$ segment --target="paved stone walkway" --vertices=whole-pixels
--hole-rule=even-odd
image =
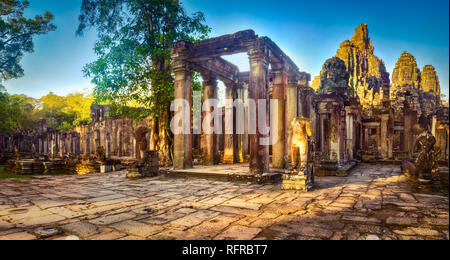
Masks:
[[[281,191],[279,185],[263,185],[241,184],[198,179],[165,179],[161,177],[141,180],[126,180],[124,172],[100,175],[71,176],[8,180],[0,180],[0,239],[64,239],[74,235],[81,239],[107,240],[168,239],[198,240],[207,239],[236,239],[240,240],[261,239],[338,239],[365,239],[369,238],[390,239],[448,239],[449,219],[449,200],[447,196],[414,193],[397,166],[384,166],[362,165],[355,169],[349,177],[343,178],[333,177],[317,178],[317,189],[309,193]],[[41,237],[37,231],[38,227],[56,227],[61,233],[48,237]]]

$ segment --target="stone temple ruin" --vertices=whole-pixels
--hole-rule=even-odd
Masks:
[[[412,161],[419,155],[414,148],[420,135],[429,130],[436,139],[436,160],[442,166],[447,165],[449,156],[448,123],[448,108],[441,107],[439,80],[433,66],[427,65],[421,73],[417,67],[414,57],[406,53],[402,54],[394,71],[392,84],[383,61],[374,55],[374,50],[366,23],[358,27],[352,40],[343,42],[335,57],[326,61],[320,74],[309,88],[310,75],[299,71],[296,65],[268,37],[259,37],[252,31],[244,31],[195,43],[179,42],[172,48],[173,66],[176,83],[175,99],[192,100],[191,71],[199,71],[205,80],[203,98],[204,102],[217,96],[217,79],[223,80],[227,88],[225,113],[236,115],[240,110],[231,104],[243,99],[247,116],[244,121],[226,120],[224,129],[235,129],[223,137],[223,145],[212,135],[203,135],[200,142],[192,142],[199,137],[192,133],[189,120],[188,133],[175,135],[175,152],[174,167],[176,171],[193,168],[193,149],[201,149],[205,165],[217,164],[217,150],[224,150],[223,163],[242,163],[247,157],[251,173],[265,174],[279,169],[289,171],[290,155],[293,129],[290,122],[297,117],[310,119],[312,135],[308,140],[308,165],[316,176],[345,176],[358,162],[395,163],[403,160]],[[260,133],[250,134],[246,128],[244,134],[237,133],[236,128],[240,125],[247,126],[250,115],[248,111],[248,100],[278,100],[278,140],[271,145],[262,145],[257,141],[266,136]],[[251,72],[239,72],[236,67],[220,57],[241,52],[249,54]],[[181,118],[192,118],[192,109],[180,107]],[[255,122],[260,127],[273,122]],[[265,113],[268,119],[270,109],[256,113]],[[180,126],[186,127],[186,123],[180,122]]]
[[[448,108],[441,107],[439,79],[433,65],[425,66],[421,73],[413,56],[405,52],[400,57],[392,76],[392,83],[383,61],[375,56],[367,25],[362,23],[356,30],[353,38],[342,43],[335,56],[326,61],[319,76],[315,77],[310,87],[311,76],[302,71],[270,38],[257,36],[252,29],[194,43],[184,41],[176,43],[172,49],[172,66],[175,79],[175,125],[186,131],[174,133],[173,169],[167,170],[173,173],[188,172],[200,165],[207,168],[219,164],[248,164],[248,181],[252,175],[258,180],[264,180],[264,176],[285,175],[284,181],[292,181],[287,186],[306,191],[316,176],[346,176],[358,162],[385,163],[403,163],[406,170],[415,167],[412,171],[416,172],[418,158],[424,154],[416,149],[425,132],[429,133],[435,140],[432,147],[436,164],[428,170],[443,175],[448,187],[448,169],[443,169],[449,162],[449,129]],[[151,125],[148,119],[137,122],[125,117],[113,118],[107,116],[108,106],[92,107],[92,124],[77,127],[72,131],[66,132],[47,129],[43,120],[34,132],[20,132],[0,136],[0,151],[3,159],[13,159],[15,146],[21,159],[66,160],[73,157],[94,161],[97,147],[103,147],[106,159],[115,160],[114,165],[130,166],[129,176],[154,176],[157,169],[147,163],[157,164],[157,153],[149,151]],[[193,102],[192,75],[194,71],[200,73],[203,79],[203,106],[209,108],[201,114],[202,119],[209,118],[216,112],[210,101],[218,97],[218,79],[226,85],[226,105],[217,112],[223,120],[222,132],[204,131],[214,129],[214,125],[203,125],[203,131],[198,131],[193,123]],[[249,72],[243,72],[222,57],[247,52],[251,68]],[[292,124],[298,117],[309,122],[310,133],[300,145],[295,139],[296,124]],[[269,145],[261,144],[260,139],[271,139],[271,131],[262,131],[276,123],[277,139]],[[271,117],[271,100],[277,100],[278,117]],[[300,149],[300,165],[292,161],[291,154],[297,154],[292,148]],[[249,129],[249,121],[254,121],[256,129]],[[258,100],[267,100],[265,110]],[[257,109],[253,110],[249,105],[253,100]],[[431,148],[423,143],[420,147]]]

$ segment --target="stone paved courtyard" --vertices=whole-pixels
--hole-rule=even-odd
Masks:
[[[65,239],[72,235],[88,240],[180,239],[184,240],[223,239],[256,240],[273,239],[365,239],[372,235],[382,239],[448,239],[449,217],[449,201],[446,195],[429,195],[416,193],[401,174],[399,166],[363,165],[358,166],[347,178],[316,178],[317,186],[314,192],[306,193],[280,191],[280,185],[239,184],[198,179],[166,179],[159,177],[151,179],[127,180],[124,172],[78,176],[48,177],[28,179],[0,180],[0,239]],[[39,237],[35,229],[40,227],[55,227],[62,232],[50,237]]]

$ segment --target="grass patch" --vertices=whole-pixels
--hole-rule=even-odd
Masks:
[[[25,179],[34,177],[39,176],[60,176],[69,175],[67,174],[62,173],[60,174],[50,174],[44,175],[40,174],[36,175],[37,174],[31,175],[20,175],[15,173],[9,172],[5,170],[5,165],[0,165],[0,179]]]

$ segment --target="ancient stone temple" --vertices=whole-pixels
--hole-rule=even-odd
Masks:
[[[315,122],[313,122],[315,146],[315,175],[346,175],[346,167],[350,168],[354,165],[350,163],[361,149],[361,125],[360,104],[354,96],[354,90],[349,85],[350,74],[347,70],[345,62],[337,57],[335,57],[326,61],[321,72],[320,79],[320,85],[314,98]],[[339,172],[339,168],[345,170]]]
[[[80,135],[75,131],[61,131],[49,128],[47,128],[46,120],[40,120],[37,126],[33,131],[17,130],[10,134],[0,135],[0,157],[5,159],[12,156],[15,146],[21,158],[37,158],[41,156],[55,158],[55,157],[60,158],[76,155],[80,153]]]
[[[193,43],[181,41],[173,45],[171,52],[175,84],[172,127],[173,139],[173,168],[167,172],[192,172],[194,165],[212,169],[219,164],[226,165],[226,171],[233,171],[233,164],[241,164],[246,169],[242,179],[248,182],[250,176],[256,181],[278,174],[278,180],[284,179],[283,188],[307,191],[311,189],[314,182],[314,176],[346,176],[355,165],[361,161],[370,163],[406,161],[405,165],[412,165],[418,161],[425,161],[427,153],[422,151],[420,160],[416,147],[426,137],[434,147],[427,145],[425,150],[433,152],[434,172],[438,172],[435,165],[445,165],[449,160],[449,133],[448,108],[442,107],[440,97],[441,92],[438,74],[433,66],[429,65],[420,70],[414,57],[406,51],[401,55],[392,74],[392,86],[384,62],[375,55],[367,24],[362,24],[356,28],[354,36],[341,44],[336,55],[325,62],[319,75],[310,87],[311,76],[303,71],[269,38],[256,35],[252,29]],[[154,176],[158,173],[161,159],[157,152],[149,151],[151,123],[149,118],[137,121],[127,117],[108,116],[109,106],[91,107],[92,122],[67,132],[48,129],[42,120],[34,131],[17,131],[8,135],[0,135],[0,158],[26,157],[33,158],[41,156],[52,159],[69,159],[74,156],[85,161],[96,157],[96,152],[101,151],[101,162],[106,165],[108,161],[115,161],[111,166],[126,162],[129,166],[128,177]],[[243,72],[222,57],[245,52],[249,57],[250,71]],[[199,72],[203,80],[203,93],[194,93],[192,85],[193,72]],[[225,107],[218,106],[218,81],[225,83]]]
[[[191,126],[192,110],[192,88],[191,77],[193,71],[200,72],[204,80],[203,104],[210,109],[203,113],[203,118],[209,118],[214,111],[214,105],[209,102],[217,97],[217,79],[223,81],[226,86],[226,103],[225,110],[223,159],[224,163],[233,163],[242,162],[247,144],[251,172],[261,174],[269,171],[270,150],[272,153],[272,164],[274,168],[286,168],[288,163],[288,141],[290,132],[288,123],[300,113],[308,113],[308,104],[302,104],[299,108],[299,96],[304,100],[310,100],[307,95],[298,92],[306,91],[310,76],[300,72],[298,68],[288,56],[272,41],[266,37],[258,37],[252,29],[232,34],[193,43],[183,41],[175,44],[172,49],[173,69],[175,76],[175,124],[181,131],[175,131],[174,144],[174,169],[184,169],[193,167],[192,142],[192,134],[193,130]],[[203,144],[203,153],[205,164],[212,164],[217,163],[217,132],[211,130],[212,125],[204,124],[202,140]],[[249,55],[251,72],[240,72],[237,67],[220,57],[243,52]],[[275,142],[271,145],[263,144],[262,140],[271,141],[270,131],[264,131],[274,123],[278,125]],[[270,122],[270,99],[277,100],[277,122]],[[246,129],[246,125],[254,127],[256,129]],[[255,104],[250,108],[245,103]],[[236,116],[248,112],[247,116]],[[245,120],[253,122],[248,124]],[[304,83],[304,89],[300,88]],[[243,99],[248,96],[247,100]]]
[[[337,57],[344,61],[348,72],[350,73],[349,86],[354,89],[356,96],[358,96],[364,109],[367,109],[371,107],[378,107],[382,104],[384,96],[389,94],[390,80],[384,62],[376,56],[374,54],[374,47],[370,38],[367,24],[362,24],[356,28],[355,33],[351,41],[344,41],[337,52],[336,57]]]
[[[97,148],[104,147],[106,158],[140,159],[138,151],[143,150],[149,150],[141,145],[146,143],[148,148],[149,133],[150,125],[149,120],[142,120],[136,123],[133,119],[126,117],[107,117],[108,106],[97,106],[91,108],[91,124],[78,126],[72,131],[63,131],[47,128],[46,121],[44,120],[39,121],[35,130],[27,132],[18,130],[11,134],[7,135],[0,135],[0,153],[2,158],[8,158],[12,156],[16,146],[22,158],[48,157],[46,158],[66,158],[75,156],[88,157],[95,157]]]
[[[391,91],[391,100],[393,101],[392,105],[396,111],[400,111],[404,109],[406,102],[409,107],[417,112],[419,119],[423,114],[426,118],[435,113],[440,104],[440,93],[441,95],[439,79],[434,67],[430,65],[425,66],[422,73],[417,65],[415,57],[405,51],[400,57],[393,72],[393,79]]]
[[[441,93],[439,78],[438,79],[437,73],[432,65],[426,65],[423,69],[422,73],[421,74],[421,78],[422,82],[421,83],[421,87],[424,92],[430,93],[439,96]]]
[[[384,62],[374,55],[374,47],[370,39],[367,24],[361,24],[356,30],[352,40],[342,43],[335,58],[339,58],[343,62],[349,75],[348,85],[355,93],[347,93],[347,97],[351,97],[353,104],[353,109],[359,117],[354,129],[358,138],[348,138],[348,142],[356,142],[356,150],[350,150],[353,154],[348,153],[343,157],[347,156],[365,161],[398,160],[413,158],[414,154],[413,149],[417,136],[427,129],[438,129],[437,124],[441,125],[440,132],[443,136],[439,139],[444,152],[446,140],[444,131],[446,123],[436,123],[445,121],[445,119],[440,121],[436,118],[444,118],[441,106],[439,79],[434,67],[430,65],[425,66],[422,73],[418,67],[416,60],[411,54],[405,52],[400,56],[392,75],[392,86]],[[325,65],[320,76],[315,77],[312,88],[319,94],[334,84],[323,75],[328,74],[331,59]],[[322,145],[327,138],[316,136],[316,141]],[[316,103],[323,103],[322,98],[316,95]],[[336,59],[331,63],[338,63]],[[335,71],[341,71],[337,67]]]
[[[139,159],[141,155],[138,151],[143,150],[147,150],[143,147],[140,148],[144,142],[144,146],[149,147],[150,139],[150,134],[149,134],[151,127],[150,120],[146,119],[135,122],[132,118],[124,117],[108,117],[108,106],[91,107],[91,124],[87,125],[82,125],[74,129],[80,134],[80,154],[87,156],[94,155],[97,147],[102,146],[104,147],[107,158],[115,157],[120,158],[135,158]]]

